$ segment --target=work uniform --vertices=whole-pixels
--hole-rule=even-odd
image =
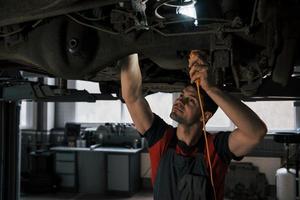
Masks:
[[[202,135],[197,144],[193,146],[188,146],[182,141],[178,140],[176,133],[176,129],[168,124],[158,116],[155,113],[153,123],[149,129],[143,134],[148,142],[151,165],[151,176],[154,192],[154,200],[208,200],[213,199],[213,191],[209,175],[209,167],[206,152],[204,136]],[[224,193],[224,184],[226,172],[231,159],[240,160],[241,158],[234,155],[229,149],[228,142],[229,132],[222,132],[216,135],[212,135],[208,134],[208,143],[213,174],[213,178],[217,197],[217,200],[223,199]]]

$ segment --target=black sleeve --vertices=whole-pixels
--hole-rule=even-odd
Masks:
[[[157,115],[154,112],[154,119],[152,124],[150,128],[144,133],[144,137],[146,138],[149,147],[153,146],[154,144],[162,138],[168,125],[166,122]]]
[[[214,145],[217,152],[220,157],[225,163],[229,164],[232,159],[238,161],[243,159],[243,156],[239,157],[236,156],[230,151],[228,143],[228,139],[231,132],[219,132],[215,137],[214,141]]]

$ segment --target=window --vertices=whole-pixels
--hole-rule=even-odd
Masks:
[[[283,131],[294,130],[296,129],[295,112],[294,101],[258,101],[256,102],[244,102],[247,106],[251,108],[265,123],[267,127],[269,132],[278,131]],[[215,115],[210,119],[207,125],[207,130],[220,130],[222,127],[229,128],[225,130],[233,130],[235,126],[223,112],[220,108],[219,108]]]
[[[85,102],[76,103],[75,110],[75,122],[96,123],[104,122],[125,123],[132,123],[132,120],[125,104],[118,100],[114,101],[102,101],[100,100],[95,103],[83,103]],[[171,110],[172,104],[172,94],[160,93],[155,93],[157,94],[150,95],[146,97],[153,111],[163,118],[166,122],[171,124],[173,122],[169,116]],[[98,93],[100,92],[98,83],[96,83],[85,81],[76,81],[76,88],[80,90],[84,89],[91,93]]]
[[[296,130],[295,112],[294,101],[258,101],[256,102],[245,102],[266,124],[269,131],[292,130]],[[98,101],[95,103],[76,103],[76,117],[75,121],[78,122],[97,123],[102,122],[129,123],[133,123],[125,104],[118,100],[114,101]],[[157,114],[166,121],[166,122],[175,126],[176,124],[169,116],[172,106],[174,100],[178,97],[177,93],[172,94],[168,93],[157,93],[147,96],[146,98],[153,112]],[[224,131],[233,130],[235,126],[222,110],[219,108],[212,118],[207,122],[207,131]],[[83,81],[76,81],[76,89],[85,89],[92,93],[100,93],[98,83]]]
[[[172,94],[168,93],[154,93],[156,94],[148,95],[146,98],[153,112],[160,116],[163,119],[169,124],[173,124],[173,120],[169,117],[172,106],[173,98]],[[123,104],[123,113],[122,122],[132,122],[130,115],[125,104]]]
[[[208,131],[230,131],[234,129],[234,126],[230,119],[227,116],[219,107],[216,112],[208,122],[207,121],[206,127]]]
[[[26,118],[27,112],[27,103],[26,101],[22,101],[21,103],[20,116],[20,128],[26,127],[27,125],[27,116]]]
[[[98,101],[94,103],[79,102],[75,104],[75,122],[93,123],[112,122],[116,123],[121,122],[121,115],[122,105],[121,101],[117,100],[115,101]],[[84,90],[84,89],[91,93],[100,93],[99,84],[97,83],[85,81],[76,81],[76,89],[80,90]]]
[[[154,112],[167,122],[167,123],[172,124],[173,120],[169,117],[171,111],[173,102],[173,98],[172,94],[168,93],[155,93],[157,94],[150,95],[146,97],[147,101],[148,101],[151,108],[153,112]]]
[[[21,103],[20,116],[20,128],[23,129],[34,129],[36,126],[36,114],[37,106],[36,102],[28,101],[23,100]]]
[[[296,130],[295,109],[293,101],[259,101],[255,102],[244,102],[247,106],[251,108],[265,123],[267,127],[269,132],[279,131],[283,131]],[[210,119],[207,125],[207,130],[220,130],[220,127],[228,127],[227,131],[228,130],[233,130],[235,126],[223,112],[220,108],[219,108],[215,115]]]
[[[114,101],[101,101],[101,100],[94,103],[76,103],[75,110],[76,110],[75,121],[78,122],[97,123],[101,122],[128,123],[132,123],[130,115],[125,104],[118,100]],[[150,95],[146,97],[153,111],[162,117],[166,122],[171,124],[173,122],[169,116],[171,110],[172,104],[172,94],[162,93],[155,93],[157,94]],[[98,93],[100,92],[98,83],[96,83],[85,81],[76,81],[76,88],[80,90],[84,89],[91,93]]]
[[[247,104],[266,124],[269,131],[291,130],[295,130],[296,128],[296,116],[295,112],[294,101],[260,101],[256,102],[246,102],[246,106]]]

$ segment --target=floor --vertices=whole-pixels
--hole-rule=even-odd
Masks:
[[[129,198],[120,197],[104,196],[93,194],[81,194],[65,193],[49,194],[29,195],[21,195],[21,200],[151,200],[153,199],[152,195],[152,191],[141,191]]]
[[[153,200],[153,198],[152,191],[141,191],[130,197],[131,198],[104,196],[96,195],[88,194],[90,195],[85,194],[81,194],[63,193],[54,194],[32,195],[25,195],[21,196],[21,200]],[[223,199],[226,200],[230,200],[228,199]]]

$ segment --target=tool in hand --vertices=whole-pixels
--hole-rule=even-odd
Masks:
[[[200,81],[199,79],[195,81],[197,87],[197,91],[198,95],[199,103],[201,109],[201,113],[203,120],[202,119],[203,126],[203,130],[205,141],[206,150],[207,158],[209,166],[210,176],[210,180],[212,185],[214,196],[214,200],[216,200],[216,192],[214,184],[212,169],[212,165],[211,162],[209,149],[208,144],[206,128],[204,117],[204,113],[203,104],[200,92]]]

